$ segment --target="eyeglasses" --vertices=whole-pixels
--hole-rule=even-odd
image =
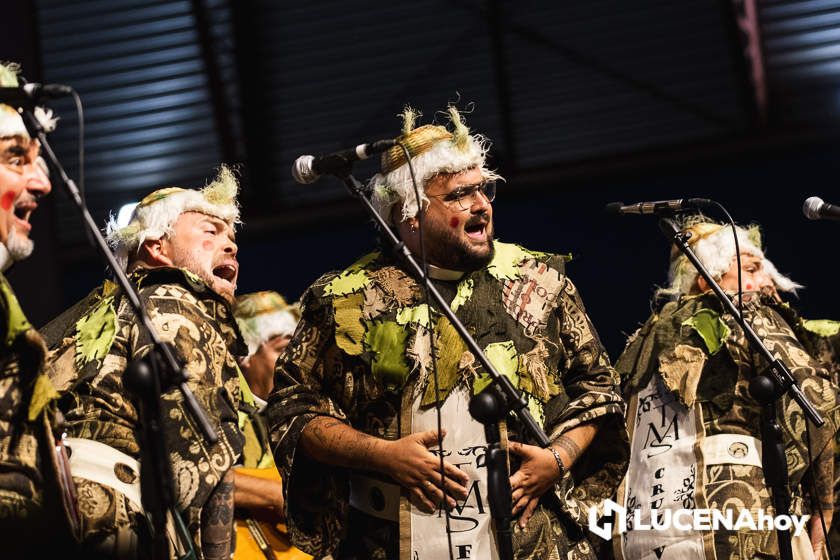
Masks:
[[[462,186],[444,195],[427,195],[432,198],[440,198],[447,207],[464,211],[469,210],[475,202],[479,192],[486,198],[488,202],[492,202],[495,198],[496,192],[496,181],[486,181],[478,184]]]

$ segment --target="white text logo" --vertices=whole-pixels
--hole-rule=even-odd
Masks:
[[[613,515],[613,522],[605,521],[599,524],[601,516],[597,508],[593,507],[589,510],[589,530],[605,540],[610,540],[615,525],[620,535],[630,530],[663,530],[675,528],[680,531],[715,531],[723,529],[731,531],[750,530],[793,530],[794,537],[800,535],[810,516],[783,515],[775,516],[767,514],[760,508],[754,517],[749,510],[743,510],[737,515],[730,509],[723,511],[712,509],[703,509],[651,510],[649,523],[641,519],[642,513],[640,509],[633,510],[629,517],[626,508],[607,498],[604,503],[603,516]]]

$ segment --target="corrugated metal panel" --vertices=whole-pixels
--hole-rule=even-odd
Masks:
[[[192,6],[189,1],[103,0],[72,2],[61,0],[37,0],[42,48],[43,73],[47,81],[74,85],[85,103],[86,127],[86,197],[95,218],[102,222],[107,213],[157,187],[165,185],[201,185],[221,161],[222,153],[204,61]],[[77,176],[75,118],[71,104],[63,102],[56,106],[64,120],[52,139],[71,176]],[[82,240],[78,219],[66,200],[59,198],[58,231],[61,240],[69,245]],[[221,14],[217,0],[211,8],[211,13]]]
[[[502,37],[509,83],[499,85],[489,13],[493,3],[427,1],[381,4],[350,0],[297,5],[262,2],[258,32],[264,49],[258,58],[267,83],[266,118],[276,120],[275,136],[267,138],[277,156],[270,174],[284,204],[302,205],[343,195],[341,187],[329,182],[304,190],[291,184],[288,169],[296,155],[328,151],[370,138],[393,136],[398,126],[393,116],[405,102],[415,103],[427,112],[437,110],[461,93],[461,100],[477,102],[469,123],[495,140],[498,152],[512,151],[520,167],[542,166],[639,150],[728,134],[745,126],[746,118],[738,102],[737,80],[719,6],[700,0],[634,2],[631,8],[621,0],[593,0],[586,2],[500,2]],[[511,92],[513,147],[505,143],[501,98]],[[596,65],[567,56],[568,51],[579,52]],[[373,173],[373,164],[359,168],[359,175]]]
[[[782,123],[814,122],[840,117],[840,97],[837,92],[840,85],[840,0],[768,0],[759,4],[759,10],[771,103],[776,119]]]
[[[291,161],[303,153],[323,153],[371,139],[395,136],[400,126],[396,115],[407,102],[426,112],[426,123],[449,101],[476,102],[468,124],[493,139],[506,169],[555,165],[718,137],[746,127],[747,116],[739,104],[737,72],[720,5],[699,0],[640,0],[631,6],[620,0],[551,3],[532,0],[498,2],[423,0],[411,3],[373,3],[360,0],[325,0],[316,4],[255,0],[230,5],[228,0],[201,0],[204,11],[193,12],[194,1],[91,0],[78,2],[39,0],[46,79],[71,83],[83,93],[88,109],[88,189],[90,204],[98,211],[137,196],[138,190],[164,183],[197,184],[225,154],[252,154],[249,166],[261,204],[246,209],[251,216],[279,208],[296,208],[346,197],[341,186],[331,180],[303,189],[290,180]],[[71,170],[73,135],[68,126],[56,135]],[[200,39],[208,36],[214,63],[209,69]],[[365,162],[357,168],[360,179],[375,172],[375,162]],[[196,30],[196,15],[209,18],[209,31],[203,35]],[[230,121],[219,130],[219,106]],[[234,51],[234,33],[241,48]]]
[[[265,14],[258,30],[266,55],[259,57],[266,83],[266,118],[272,120],[277,136],[264,139],[273,144],[275,157],[271,171],[271,183],[277,185],[280,200],[286,205],[305,205],[322,199],[343,196],[340,185],[324,180],[314,188],[303,189],[294,185],[288,176],[291,163],[300,154],[333,151],[368,139],[394,137],[399,131],[398,111],[408,102],[424,111],[426,123],[451,100],[477,101],[477,106],[470,125],[499,140],[493,64],[485,22],[473,13],[435,0],[422,0],[411,4],[350,1],[321,1],[315,10],[310,4],[262,3]],[[374,172],[374,164],[359,166],[360,177]]]
[[[708,2],[655,0],[633,3],[633,10],[619,0],[595,0],[585,3],[549,4],[530,2],[511,11],[515,26],[510,34],[511,57],[514,62],[512,76],[519,156],[522,166],[545,165],[657,147],[727,134],[743,126],[730,54],[719,10]],[[528,30],[542,38],[536,42]]]

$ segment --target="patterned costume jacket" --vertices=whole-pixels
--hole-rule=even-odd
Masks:
[[[343,272],[327,274],[315,282],[303,297],[303,316],[294,337],[277,366],[275,391],[269,398],[268,416],[276,462],[285,469],[287,520],[294,545],[316,556],[332,552],[340,538],[347,537],[341,548],[371,558],[396,557],[398,525],[353,512],[347,530],[348,503],[347,470],[316,463],[303,453],[295,453],[301,430],[317,414],[335,417],[366,433],[391,440],[409,435],[412,404],[419,397],[423,408],[436,406],[428,331],[434,329],[441,402],[455,387],[464,384],[477,394],[488,385],[489,378],[447,319],[424,304],[420,284],[378,251],[365,256]],[[436,285],[494,365],[528,396],[530,409],[552,440],[584,422],[601,419],[598,438],[557,485],[555,494],[547,493],[525,531],[515,528],[514,547],[518,558],[592,558],[592,547],[581,531],[590,506],[598,506],[614,492],[627,467],[627,438],[622,419],[624,404],[618,393],[617,378],[572,282],[565,275],[562,256],[531,252],[515,245],[495,242],[495,256],[489,265],[452,282],[436,281]],[[523,433],[516,419],[507,420],[508,438],[522,441]],[[406,499],[402,496],[400,531],[406,531]]]
[[[815,360],[828,370],[832,380],[836,385],[840,386],[840,322],[829,320],[810,320],[802,318],[792,307],[786,304],[775,306],[778,311],[791,326],[801,344]],[[835,457],[833,477],[834,481],[833,488],[833,506],[834,514],[829,533],[830,546],[835,555],[840,551],[840,430],[833,441]]]
[[[20,531],[39,531],[44,529],[45,488],[54,488],[57,467],[53,463],[53,441],[54,398],[57,394],[42,369],[46,356],[46,347],[42,338],[30,325],[5,277],[0,273],[0,525],[5,536],[9,530],[17,537],[21,536]],[[58,504],[52,502],[47,509]],[[58,497],[47,495],[47,499]]]
[[[643,408],[658,406],[653,401],[643,402],[639,395],[655,375],[661,382],[658,400],[670,400],[673,405],[699,419],[694,453],[698,457],[696,477],[689,492],[678,500],[689,508],[733,509],[736,517],[746,508],[772,510],[770,490],[766,488],[761,467],[736,460],[712,460],[701,441],[720,434],[736,434],[760,439],[760,408],[748,392],[749,380],[766,366],[766,362],[750,350],[743,331],[732,316],[722,313],[722,307],[713,293],[683,297],[677,301],[667,303],[632,336],[616,364],[628,404],[628,429],[633,440],[634,430],[646,429],[635,424]],[[819,466],[815,478],[820,503],[832,503],[833,440],[840,424],[837,386],[832,383],[826,370],[808,355],[787,323],[765,297],[744,303],[745,318],[771,352],[785,363],[805,394],[827,420],[823,428],[809,427],[814,464]],[[792,514],[811,513],[810,503],[804,503],[805,476],[810,476],[804,416],[798,405],[786,394],[779,401],[777,415],[781,426],[793,497]],[[775,531],[760,530],[720,531],[701,532],[706,558],[777,558],[778,548]],[[631,457],[632,464],[644,469],[648,462],[639,457]],[[731,457],[742,457],[743,452],[730,446]],[[628,491],[625,481],[619,493],[619,503]],[[634,509],[634,496],[627,496],[628,509]],[[613,539],[617,548],[621,539]]]
[[[174,347],[176,355],[185,365],[189,386],[220,437],[216,445],[208,445],[183,405],[180,393],[174,389],[164,393],[161,406],[166,443],[171,459],[177,508],[182,512],[196,545],[200,547],[201,510],[219,481],[234,464],[242,451],[242,436],[238,428],[239,372],[235,356],[246,351],[228,303],[195,275],[181,269],[157,268],[138,270],[130,276],[160,338]],[[147,354],[151,347],[149,336],[138,324],[128,301],[111,282],[107,282],[45,328],[50,344],[50,377],[63,394],[59,404],[65,415],[68,436],[99,441],[139,460],[137,408],[122,384],[122,375],[128,363]],[[89,539],[128,527],[140,527],[145,521],[124,495],[109,487],[74,477],[77,485],[83,537]],[[122,473],[133,480],[135,473]]]

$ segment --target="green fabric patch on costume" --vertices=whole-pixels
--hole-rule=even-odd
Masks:
[[[720,349],[730,334],[730,329],[723,321],[718,313],[710,309],[705,308],[698,311],[688,319],[682,322],[682,326],[687,326],[695,330],[701,337],[710,355],[715,355]]]
[[[545,416],[543,404],[535,396],[530,394],[526,394],[528,401],[528,408],[532,415],[539,425],[544,425],[545,421]]]
[[[421,304],[417,306],[403,308],[398,310],[396,316],[396,320],[398,324],[404,326],[410,324],[419,325],[430,329],[431,323],[428,304]]]
[[[255,399],[253,394],[248,383],[241,370],[237,367],[238,373],[238,377],[239,385],[241,393],[241,400],[247,404],[255,407]],[[240,424],[241,427],[241,421]]]
[[[76,325],[76,360],[79,368],[92,361],[104,358],[110,349],[115,337],[116,329],[116,314],[113,306],[114,300],[113,296],[103,298],[88,314],[80,318]]]
[[[822,337],[831,337],[840,333],[840,322],[829,320],[803,320],[802,323],[803,328]]]
[[[247,468],[265,468],[274,464],[272,455],[269,450],[263,448],[255,428],[252,420],[247,413],[240,409],[238,412],[238,426],[244,437],[244,443],[242,455],[243,466]],[[237,367],[239,384],[242,402],[256,409],[256,401],[252,391],[243,373]]]
[[[406,329],[392,321],[376,321],[369,324],[364,340],[365,344],[373,353],[371,372],[387,386],[396,387],[402,387],[409,374],[409,367],[404,355],[408,333]]]
[[[31,422],[36,420],[43,410],[51,401],[61,397],[46,374],[41,374],[36,377],[32,395],[29,405],[28,414],[28,420]]]
[[[445,400],[460,378],[459,364],[464,353],[467,349],[462,339],[449,320],[444,317],[440,317],[436,324],[434,339],[435,343],[435,352],[438,375],[438,391],[441,401]],[[436,402],[435,395],[435,386],[434,379],[429,375],[420,405],[427,406]]]
[[[512,341],[490,343],[484,350],[485,354],[490,362],[499,373],[509,378],[514,386],[518,388],[519,382],[519,376],[517,372],[519,364],[518,353]],[[478,394],[491,383],[492,379],[489,374],[485,373],[478,379],[474,382],[473,389],[474,394]]]
[[[360,291],[371,281],[364,269],[367,264],[378,258],[380,253],[375,251],[362,257],[327,284],[324,289],[325,295],[341,296]]]
[[[7,324],[5,346],[10,347],[16,338],[22,333],[32,328],[21,307],[5,276],[0,275],[0,289],[6,302],[6,310],[8,315]]]
[[[474,280],[471,278],[467,278],[458,284],[457,292],[450,305],[450,307],[453,312],[457,312],[473,294],[474,284]]]
[[[504,243],[496,241],[494,244],[495,250],[493,259],[487,268],[488,273],[495,278],[501,281],[506,280],[514,280],[520,278],[521,274],[519,268],[519,264],[528,259],[537,256],[537,253],[532,253],[517,245],[513,244]]]
[[[349,355],[360,355],[363,351],[363,341],[365,334],[364,325],[362,321],[364,301],[364,293],[359,292],[334,299],[335,337],[337,346]]]

